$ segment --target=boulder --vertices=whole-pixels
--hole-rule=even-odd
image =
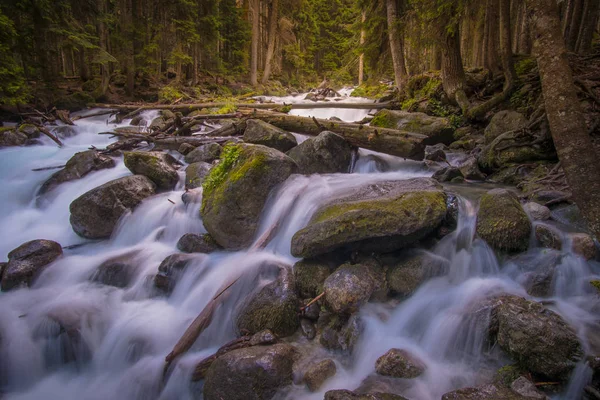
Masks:
[[[155,152],[124,152],[124,159],[125,165],[134,175],[141,175],[145,176],[155,183],[158,189],[168,191],[174,189],[179,180],[179,175],[173,165],[177,162],[172,156],[165,153]]]
[[[272,398],[279,389],[292,384],[293,365],[298,355],[297,350],[289,344],[276,344],[272,346],[258,346],[231,351],[221,356],[214,361],[207,372],[203,391],[205,400],[267,400]]]
[[[572,249],[574,253],[579,255],[583,257],[584,259],[589,260],[595,259],[597,250],[593,238],[589,234],[583,233],[571,233],[567,236],[572,245]]]
[[[435,172],[432,178],[440,182],[453,182],[460,181],[458,182],[464,181],[464,177],[459,168],[449,166],[441,169]]]
[[[260,289],[251,295],[249,299],[245,301],[236,319],[236,324],[239,331],[248,332],[252,334],[268,329],[279,337],[289,336],[295,333],[300,323],[298,315],[299,307],[299,300],[296,295],[292,272],[288,267],[281,267],[278,278]]]
[[[429,145],[425,147],[425,154],[424,159],[436,162],[442,162],[447,160],[446,152],[448,151],[447,146],[442,143],[431,146]]]
[[[155,194],[156,185],[147,177],[139,175],[134,175],[111,181],[84,194],[72,202],[70,206],[70,222],[75,232],[82,237],[90,239],[100,239],[110,237],[119,220],[123,214],[134,209],[145,199]]]
[[[300,325],[302,333],[307,339],[312,340],[316,337],[316,328],[313,322],[309,319],[305,318],[301,318],[300,321]]]
[[[216,143],[210,143],[198,147],[189,152],[185,157],[185,162],[191,164],[199,162],[211,163],[219,158],[221,154],[223,147]]]
[[[155,118],[151,123],[149,127],[149,128],[152,132],[161,131],[165,128],[167,123],[167,119],[162,116]]]
[[[8,262],[2,271],[1,288],[4,292],[21,286],[29,286],[44,268],[63,254],[61,245],[53,241],[47,240],[34,240],[25,243],[8,253]]]
[[[499,168],[509,167],[512,164],[520,164],[548,160],[554,161],[557,157],[552,141],[549,139],[543,142],[534,144],[529,144],[530,140],[515,134],[514,138],[503,138],[499,137],[489,144],[484,147],[478,157],[478,165],[487,171]]]
[[[377,359],[375,367],[377,373],[381,375],[399,378],[411,379],[416,378],[423,374],[426,369],[425,363],[413,354],[403,349],[394,349],[389,349],[389,351]]]
[[[552,209],[551,214],[551,219],[559,223],[564,225],[573,230],[583,232],[587,231],[587,224],[581,212],[577,206],[573,204],[569,205],[563,205]],[[565,196],[562,193],[561,196]]]
[[[298,145],[296,138],[292,134],[261,120],[251,120],[253,119],[247,121],[246,129],[243,138],[244,142],[254,144],[262,145],[273,148],[285,153]]]
[[[349,172],[350,166],[352,159],[352,146],[342,137],[332,132],[326,131],[313,138],[308,139],[288,152],[288,155],[296,162],[299,167],[299,172],[306,175],[316,174],[345,173]]]
[[[460,172],[465,179],[472,180],[480,181],[485,180],[486,176],[479,168],[477,159],[474,156],[469,157],[458,165],[458,168]]]
[[[40,196],[52,190],[62,183],[82,178],[91,172],[115,167],[116,163],[112,158],[101,154],[94,150],[87,151],[76,153],[67,163],[65,167],[52,175],[41,187],[39,191]]]
[[[528,124],[527,118],[523,115],[517,112],[509,110],[504,110],[495,114],[486,128],[484,133],[486,144],[492,143],[497,137],[506,132],[518,130]]]
[[[91,277],[90,280],[104,285],[120,288],[128,287],[135,272],[135,266],[126,262],[119,260],[109,260],[101,264]]]
[[[202,200],[201,215],[205,227],[214,239],[224,248],[238,250],[250,245],[257,231],[260,217],[265,204],[272,189],[282,183],[293,173],[297,172],[297,166],[293,160],[277,150],[259,145],[238,144],[227,146],[222,153],[220,163],[213,168],[203,187],[204,191]]]
[[[381,393],[379,392],[367,394],[360,394],[347,390],[332,390],[325,393],[324,400],[408,400],[404,397],[399,395],[388,393]]]
[[[351,353],[358,341],[364,329],[364,325],[360,317],[356,314],[349,317],[328,313],[322,313],[318,321],[318,330],[320,333],[319,341],[322,346],[330,350],[341,351]]]
[[[179,278],[191,260],[195,258],[195,257],[185,254],[172,254],[162,261],[158,269],[158,273],[154,279],[154,286],[160,290],[168,294],[172,292]]]
[[[523,376],[521,376],[512,383],[510,387],[513,391],[529,399],[534,400],[550,400],[550,398],[540,391],[537,388],[533,382]]]
[[[319,390],[325,382],[327,380],[335,375],[337,371],[336,363],[331,359],[327,359],[320,362],[310,365],[307,369],[303,377],[303,381],[308,387],[311,392],[315,392]]]
[[[542,304],[511,295],[507,295],[491,300],[490,336],[493,340],[525,369],[534,374],[553,381],[567,381],[572,371],[583,355],[583,349],[574,330],[557,314],[546,308]]]
[[[220,247],[209,234],[197,234],[189,233],[182,236],[179,240],[177,244],[177,248],[181,251],[185,253],[201,253],[208,254],[217,251],[221,249]]]
[[[514,193],[504,189],[495,189],[484,194],[481,198],[476,227],[477,234],[491,246],[498,250],[513,251],[518,251],[527,250],[532,227],[528,217],[521,205],[517,197]]]
[[[374,292],[385,285],[385,276],[383,271],[375,262],[354,264],[346,264],[341,266],[325,280],[323,286],[325,294],[325,301],[328,307],[334,312],[338,314],[351,314],[358,311],[361,306],[369,301]]]
[[[527,202],[523,207],[524,209],[533,220],[542,221],[548,220],[551,216],[551,212],[549,208],[545,206],[539,204],[535,202]]]
[[[488,384],[482,386],[459,389],[445,394],[442,396],[442,400],[525,400],[529,399],[510,389],[501,385]]]
[[[181,144],[177,151],[181,154],[185,156],[189,154],[191,152],[196,149],[196,147],[188,143],[185,143]]]
[[[27,124],[27,123],[19,126],[18,131],[24,134],[29,138],[27,139],[36,139],[40,138],[42,134],[38,127],[32,124]]]
[[[522,276],[521,282],[529,295],[537,297],[550,297],[554,292],[554,280],[556,273],[557,266],[561,263],[563,257],[561,252],[554,250],[545,250],[541,252],[523,253],[511,261],[520,267],[518,269],[528,271]]]
[[[209,174],[212,167],[212,165],[208,163],[204,162],[197,162],[191,164],[186,168],[185,187],[187,189],[193,189],[201,187],[204,182],[206,178]]]
[[[558,250],[561,250],[562,246],[562,240],[560,231],[548,225],[540,224],[535,225],[535,236],[537,240],[542,247],[545,247]]]
[[[433,274],[432,268],[424,255],[419,254],[406,256],[387,264],[387,282],[391,293],[403,297],[409,297],[423,283]]]
[[[0,127],[0,147],[4,147],[21,146],[25,145],[27,143],[28,139],[27,135],[15,129],[10,128]]]
[[[439,143],[450,144],[453,140],[454,129],[449,119],[440,117],[431,116],[424,113],[395,110],[389,110],[385,109],[379,111],[371,122],[371,126],[386,128],[397,129],[427,136],[435,143]]]
[[[323,291],[323,283],[331,274],[337,266],[333,260],[329,260],[322,258],[317,258],[315,259],[308,259],[297,262],[293,268],[296,285],[296,289],[299,295],[303,298],[313,298],[322,293]]]
[[[426,237],[437,229],[447,215],[446,195],[434,180],[423,178],[417,178],[403,181],[385,181],[366,184],[355,189],[353,194],[335,200],[319,209],[306,227],[295,234],[293,238],[291,251],[294,256],[308,258],[327,253],[336,250],[346,250],[370,252],[388,252],[400,249]]]

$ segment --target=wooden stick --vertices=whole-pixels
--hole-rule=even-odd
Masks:
[[[312,300],[305,306],[301,308],[302,313],[303,312],[309,307],[321,299],[325,294],[325,292],[324,292],[320,294]]]
[[[32,169],[32,171],[36,172],[49,170],[58,169],[64,168],[66,165],[58,165],[60,166],[56,166],[44,167]]]
[[[113,110],[110,110],[106,111],[101,111],[94,113],[89,114],[84,116],[76,116],[71,119],[74,121],[75,121],[83,119],[106,115],[113,114],[114,112]]]
[[[42,126],[38,126],[39,131],[51,139],[60,147],[64,146],[63,145],[63,144],[56,136],[52,134],[49,130]]]

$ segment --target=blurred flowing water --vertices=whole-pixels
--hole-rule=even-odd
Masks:
[[[170,297],[157,296],[152,281],[162,260],[177,251],[176,242],[185,232],[205,233],[199,214],[200,200],[186,205],[181,201],[182,190],[159,194],[145,201],[132,213],[122,218],[110,241],[88,242],[74,234],[69,223],[69,204],[80,195],[104,183],[130,174],[120,158],[115,168],[94,172],[79,180],[59,185],[47,202],[37,205],[36,192],[55,170],[37,172],[32,169],[65,164],[74,153],[93,147],[103,148],[113,140],[97,133],[114,128],[105,116],[80,120],[62,149],[49,140],[40,146],[0,149],[0,235],[0,253],[4,259],[10,250],[31,239],[51,239],[65,246],[78,245],[43,271],[31,287],[0,294],[0,391],[5,399],[186,399],[201,398],[201,384],[189,384],[194,365],[236,336],[233,320],[237,310],[251,290],[270,281],[262,267],[275,264],[293,265],[297,260],[290,255],[291,236],[306,225],[319,206],[334,197],[345,195],[367,182],[432,176],[432,172],[422,164],[361,150],[352,174],[293,176],[273,194],[264,210],[257,239],[277,221],[281,227],[264,250],[196,255]],[[310,393],[300,384],[280,395],[292,399],[322,399],[325,391],[333,389],[355,389],[374,372],[375,360],[392,347],[407,348],[423,359],[428,367],[425,374],[411,381],[401,380],[397,390],[409,399],[432,400],[451,390],[484,382],[496,368],[508,362],[497,350],[485,348],[483,333],[470,318],[473,302],[495,293],[510,293],[527,296],[521,284],[529,269],[545,257],[545,249],[531,249],[526,267],[507,260],[501,263],[484,241],[473,239],[476,215],[476,202],[460,199],[458,228],[426,255],[443,268],[409,298],[393,307],[389,304],[369,304],[360,312],[366,328],[352,357],[325,353],[319,346],[309,346],[303,337],[294,338],[302,347],[315,352],[314,357],[335,357],[339,372],[317,393]],[[582,260],[565,248],[553,287],[552,307],[576,327],[583,342],[588,346],[587,333],[595,324],[600,299],[583,283],[599,275],[598,264]],[[193,348],[178,361],[165,384],[162,379],[164,360],[187,327],[224,284],[242,272],[243,276],[217,311],[211,326],[200,335]],[[89,279],[103,262],[124,257],[135,267],[134,278],[126,288],[107,287]],[[564,399],[578,398],[589,377],[589,368],[582,364],[574,375]],[[151,111],[143,114],[148,124],[158,113]],[[340,117],[347,120],[363,119],[357,114]],[[297,110],[306,116],[318,110]],[[335,114],[353,112],[357,110],[336,110]]]

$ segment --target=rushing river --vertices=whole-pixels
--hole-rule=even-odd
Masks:
[[[273,196],[265,208],[258,237],[277,220],[282,227],[264,250],[197,256],[169,297],[157,297],[151,281],[163,259],[177,251],[176,243],[184,233],[205,233],[199,214],[200,203],[183,204],[181,190],[155,195],[123,218],[110,241],[85,242],[72,231],[69,221],[69,204],[80,195],[104,183],[130,174],[120,158],[115,168],[94,172],[81,179],[60,185],[43,203],[36,199],[37,190],[56,170],[32,171],[39,168],[63,165],[76,151],[105,147],[115,139],[97,133],[117,127],[102,116],[78,121],[72,136],[65,138],[62,149],[49,141],[39,146],[4,149],[0,151],[0,205],[0,258],[29,239],[51,239],[66,247],[65,255],[43,271],[30,288],[0,294],[0,391],[5,399],[189,399],[201,397],[201,385],[188,383],[195,364],[235,337],[233,317],[239,304],[243,303],[265,260],[293,265],[296,260],[290,254],[291,236],[306,225],[319,205],[364,183],[380,180],[400,180],[433,175],[423,164],[361,150],[352,174],[292,176]],[[356,389],[363,380],[374,373],[375,360],[392,347],[408,349],[427,363],[426,373],[396,389],[411,400],[432,400],[451,390],[481,383],[508,361],[496,350],[482,351],[482,333],[470,326],[469,307],[475,301],[493,293],[510,293],[528,297],[521,284],[527,269],[509,261],[500,262],[484,241],[473,239],[477,201],[470,195],[461,198],[458,230],[445,238],[428,254],[443,264],[445,273],[428,281],[408,299],[395,305],[370,303],[361,312],[366,328],[351,358],[331,354],[300,336],[292,338],[314,358],[335,358],[339,372],[317,393],[311,393],[301,384],[281,395],[290,399],[321,399],[327,389]],[[600,272],[597,262],[585,262],[566,249],[553,286],[554,296],[548,304],[574,326],[586,348],[590,331],[597,328],[596,322],[600,301],[588,283]],[[164,386],[162,380],[164,360],[187,327],[223,284],[244,270],[245,281],[239,282],[191,351],[179,360]],[[125,258],[136,268],[134,280],[124,289],[101,285],[90,280],[99,265],[114,258]],[[589,369],[581,363],[562,399],[578,399],[590,375]],[[296,114],[324,117],[336,115],[345,120],[360,120],[367,115],[360,110],[298,110]],[[529,254],[531,267],[543,262],[547,250],[531,249]],[[158,113],[145,112],[144,118],[150,122]],[[64,331],[77,331],[76,340]]]

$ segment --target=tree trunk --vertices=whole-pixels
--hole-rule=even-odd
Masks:
[[[464,91],[465,83],[465,76],[460,47],[460,36],[458,24],[456,24],[454,29],[444,29],[444,38],[440,41],[442,53],[442,79],[444,90],[451,101],[456,102],[466,115],[469,108],[469,103],[466,95]]]
[[[365,26],[364,26],[366,19],[366,12],[363,10],[361,18],[361,28],[360,39],[361,53],[359,57],[359,61],[358,84],[362,85],[364,78],[364,51],[361,50],[364,45],[366,36]]]
[[[397,11],[397,7],[396,0],[386,0],[388,34],[393,65],[396,86],[401,91],[407,76],[407,74],[404,57],[403,34],[398,30]]]
[[[598,19],[600,15],[600,0],[586,0],[586,5],[583,19],[580,30],[576,49],[579,54],[585,54],[591,52],[594,33],[598,23]]]
[[[259,14],[260,0],[252,0],[251,3],[252,27],[251,52],[250,79],[251,85],[258,86],[258,59],[260,35],[260,25]]]
[[[568,26],[567,35],[565,38],[567,49],[572,52],[576,51],[577,43],[581,25],[582,21],[584,4],[583,5],[583,0],[574,0],[573,10],[570,21],[567,21]]]
[[[528,6],[532,12],[532,20],[536,35],[534,49],[540,73],[545,107],[553,140],[563,169],[572,192],[572,197],[586,219],[591,231],[600,239],[600,179],[598,158],[588,132],[571,71],[569,66],[561,29],[557,5],[554,0],[527,0]]]
[[[107,0],[102,0],[99,5],[99,9],[101,14],[100,18],[98,18],[98,22],[97,29],[98,31],[100,50],[108,52],[107,45],[107,37],[106,26],[104,22],[105,15],[108,11],[107,6]],[[101,81],[100,86],[98,89],[99,97],[105,96],[108,90],[109,85],[110,81],[110,73],[108,60],[100,64]]]
[[[497,74],[500,70],[500,64],[498,48],[499,40],[499,0],[487,0],[486,13],[486,21],[487,41],[485,45],[485,51],[484,66],[494,74]]]
[[[510,7],[510,0],[499,0],[500,28],[500,34],[501,56],[503,70],[505,77],[505,90],[510,89],[511,91],[517,79],[514,63],[512,49]]]
[[[269,15],[268,41],[268,45],[265,62],[265,66],[262,80],[262,84],[266,84],[269,80],[272,68],[273,56],[274,56],[278,22],[278,6],[279,0],[272,0]]]

